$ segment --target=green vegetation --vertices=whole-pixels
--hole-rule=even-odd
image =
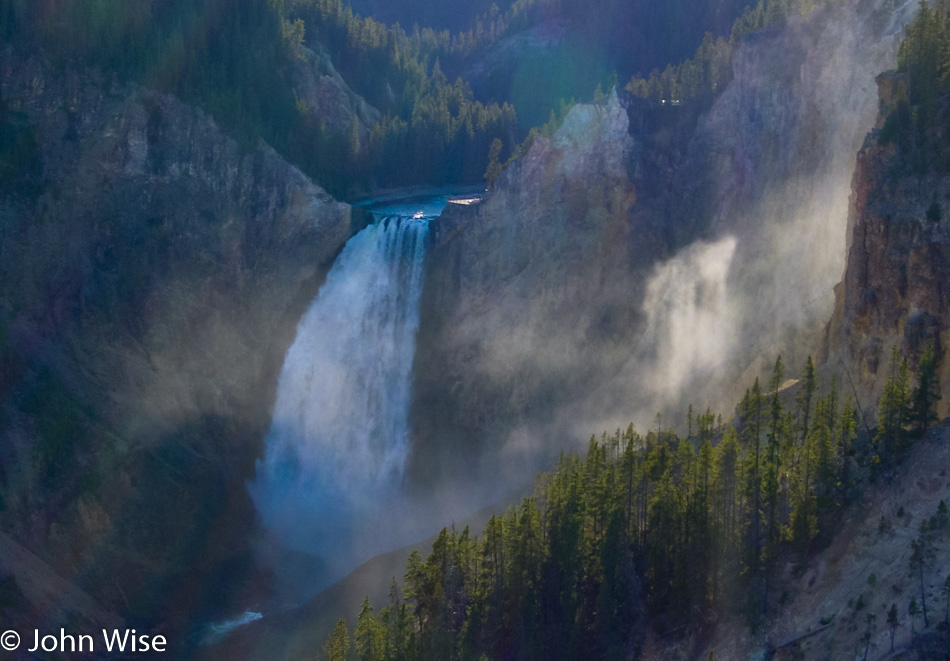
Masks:
[[[430,29],[410,37],[397,27],[390,29],[374,21],[356,16],[338,0],[144,0],[132,3],[121,0],[75,0],[65,4],[49,0],[0,0],[0,40],[22,45],[40,44],[59,64],[78,63],[98,67],[102,72],[173,94],[208,111],[231,134],[250,145],[260,137],[339,195],[374,180],[381,185],[478,181],[486,168],[488,148],[495,137],[507,137],[515,128],[515,114],[511,105],[480,104],[460,78],[452,84],[441,71],[437,53],[443,45]],[[368,144],[361,143],[357,124],[335,132],[299,104],[291,73],[294,58],[300,57],[301,42],[328,49],[351,85],[385,112],[384,119],[372,127]],[[3,116],[0,134],[0,175],[31,156],[29,135]]]
[[[227,132],[251,146],[259,137],[339,196],[374,186],[481,182],[489,162],[489,150],[497,139],[503,147],[494,154],[502,163],[524,152],[541,130],[531,134],[527,127],[542,124],[553,108],[569,106],[568,99],[590,95],[596,85],[609,90],[618,70],[626,75],[645,66],[677,60],[694,48],[704,29],[711,28],[694,59],[647,80],[634,79],[628,87],[639,95],[660,100],[710,96],[729,78],[731,52],[743,34],[813,6],[817,0],[776,0],[750,9],[749,0],[729,0],[714,10],[698,0],[678,0],[660,5],[612,1],[595,13],[582,0],[521,0],[489,8],[466,30],[454,33],[415,26],[409,31],[360,16],[341,0],[70,0],[0,0],[0,40],[31,48],[38,44],[57,62],[90,65],[105,73],[104,81],[127,80],[170,93],[211,113]],[[307,57],[304,48],[312,49],[318,59],[328,56],[349,86],[383,114],[381,120],[368,127],[355,120],[348,126],[329,125],[299,98],[295,73]],[[541,25],[570,25],[568,35],[550,50],[525,52],[517,67],[495,62],[479,79],[477,92],[461,76],[503,40]],[[35,160],[29,127],[5,115],[0,118],[0,183]],[[724,33],[737,15],[729,41],[711,35]]]
[[[486,167],[489,147],[496,138],[509,139],[518,130],[514,109],[510,104],[484,104],[474,99],[470,86],[458,77],[451,83],[442,68],[440,59],[454,56],[468,48],[460,37],[452,39],[448,32],[436,34],[432,29],[415,30],[411,36],[397,25],[389,28],[371,18],[358,17],[340,0],[295,0],[282,7],[284,23],[305,35],[303,42],[317,50],[325,48],[346,82],[385,116],[371,130],[369,144],[354,150],[351,139],[346,150],[332,144],[335,136],[327,136],[319,118],[303,116],[302,121],[319,140],[301,140],[294,159],[318,171],[325,160],[327,142],[338,157],[324,164],[323,180],[341,176],[333,170],[344,164],[344,178],[373,178],[381,185],[403,185],[422,182],[436,184],[479,181]]]
[[[936,405],[941,397],[937,375],[938,360],[931,341],[925,345],[918,361],[918,377],[916,387],[911,391],[909,366],[907,360],[900,355],[896,347],[892,349],[887,379],[878,407],[878,425],[874,443],[877,449],[874,461],[876,465],[883,459],[906,450],[912,435],[920,436],[923,431],[937,420]]]
[[[950,170],[950,136],[946,98],[950,90],[950,7],[947,0],[938,0],[931,4],[921,1],[918,10],[906,30],[906,36],[899,49],[896,98],[879,136],[881,144],[897,143],[899,147],[900,167],[922,174],[932,169],[942,173]],[[941,214],[936,199],[926,214],[931,221],[939,221]]]
[[[280,150],[286,145],[295,128],[294,97],[286,78],[285,54],[279,17],[268,0],[235,0],[229,3],[216,0],[142,0],[134,3],[123,0],[73,0],[64,3],[53,0],[0,0],[0,39],[30,48],[39,45],[61,66],[70,62],[96,66],[110,78],[138,81],[147,86],[175,94],[187,102],[200,105],[231,133],[246,142],[261,136]]]
[[[43,48],[57,62],[90,65],[113,77],[170,93],[211,113],[227,132],[250,146],[260,137],[334,193],[342,196],[368,187],[481,182],[496,140],[493,156],[502,164],[524,153],[537,136],[552,133],[575,97],[588,98],[595,88],[609,90],[620,73],[679,60],[699,42],[703,29],[710,29],[693,59],[644,79],[634,78],[627,86],[634,94],[660,102],[712,97],[729,80],[731,54],[745,34],[833,0],[774,0],[752,7],[749,0],[727,0],[714,10],[699,0],[677,0],[657,5],[611,0],[596,13],[582,0],[522,0],[490,6],[468,29],[454,33],[415,26],[410,31],[360,16],[341,0],[101,0],[0,0],[0,41]],[[355,119],[347,126],[330,125],[298,96],[296,73],[308,58],[305,48],[331,61],[349,86],[383,114],[371,127]],[[0,184],[36,161],[28,125],[0,111]],[[482,59],[503,40],[542,25],[569,25],[568,35],[549,48],[521,53],[518,66]],[[479,76],[476,92],[464,78],[476,63],[487,70]],[[558,117],[532,132],[528,127],[543,124],[552,111]]]
[[[893,602],[887,614],[887,621],[890,639],[889,653],[893,651],[895,634],[897,629],[901,624],[896,604]]]
[[[911,554],[909,564],[911,575],[918,585],[921,602],[921,612],[923,616],[925,627],[929,627],[929,619],[927,605],[927,587],[925,583],[925,573],[931,569],[936,559],[937,553],[936,540],[946,526],[946,521],[940,519],[940,507],[937,514],[929,520],[925,519],[921,524],[918,537],[911,542]],[[946,515],[946,504],[942,501],[944,518]]]
[[[913,394],[910,405],[910,417],[913,423],[914,431],[919,434],[929,426],[937,421],[936,405],[942,397],[940,392],[939,379],[937,372],[938,364],[937,355],[932,341],[926,344],[918,362],[918,385]]]
[[[781,387],[785,374],[781,357],[776,362],[766,391],[757,382],[746,392],[731,423],[709,412],[688,415],[686,437],[664,428],[659,414],[656,428],[642,435],[632,427],[590,439],[586,456],[562,455],[554,472],[537,476],[534,494],[504,514],[493,516],[480,536],[443,528],[426,559],[417,551],[409,557],[402,595],[393,582],[388,605],[377,611],[364,599],[355,634],[360,661],[499,658],[512,659],[628,658],[635,653],[648,626],[661,635],[681,634],[713,622],[722,612],[744,612],[753,629],[787,599],[779,568],[829,543],[846,507],[875,474],[897,462],[912,442],[910,404],[924,390],[933,350],[928,348],[913,390],[907,363],[895,351],[887,393],[881,402],[882,422],[874,443],[857,435],[857,413],[849,397],[842,405],[836,378],[821,386],[810,358],[802,371],[793,405]],[[922,577],[932,560],[932,540],[924,530],[914,545],[910,568],[921,587],[921,608],[914,606],[908,613],[927,615]],[[887,618],[892,634],[899,620],[894,607]],[[946,505],[935,516],[927,531],[946,518]],[[865,639],[873,632],[874,618],[867,617]],[[864,595],[859,596],[855,610],[864,608]],[[878,450],[883,443],[890,449],[883,457]]]
[[[624,78],[684,59],[694,52],[706,32],[715,37],[729,34],[734,22],[755,0],[669,0],[663,3],[623,0],[601,0],[593,12],[586,0],[511,0],[493,5],[476,17],[470,28],[455,33],[414,28],[412,34],[421,38],[428,58],[439,57],[450,78],[471,70],[473,61],[488,68],[473,78],[477,98],[512,102],[524,128],[544,123],[550,109],[573,98],[587,100],[598,83],[609,91],[611,76]]]
[[[347,661],[350,644],[347,628],[345,622],[342,618],[337,623],[332,634],[324,646],[324,651],[327,657],[328,661]]]
[[[790,17],[806,15],[823,6],[835,4],[840,0],[759,0],[755,7],[747,6],[742,14],[735,20],[728,39],[707,33],[693,57],[677,65],[668,64],[663,71],[655,70],[647,77],[634,76],[626,85],[626,89],[636,96],[656,103],[676,105],[694,100],[707,101],[712,98],[732,80],[732,56],[745,36],[761,29],[782,23]]]

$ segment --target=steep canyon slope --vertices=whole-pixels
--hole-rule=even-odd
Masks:
[[[253,510],[244,487],[268,424],[278,369],[299,318],[323,277],[323,269],[351,234],[351,212],[265,146],[243,147],[222,133],[210,117],[172,97],[117,82],[88,69],[53,66],[40,53],[25,54],[10,48],[0,54],[0,92],[4,129],[21,137],[20,168],[4,177],[0,209],[0,521],[4,541],[19,550],[0,556],[0,580],[4,581],[3,621],[12,625],[52,624],[103,610],[174,629],[211,604],[220,604],[248,569]],[[51,607],[38,585],[59,586],[64,578],[85,592],[85,608]]]
[[[931,341],[940,356],[950,345],[950,296],[950,231],[946,220],[950,207],[950,177],[946,173],[909,171],[902,163],[898,144],[881,144],[881,128],[888,113],[894,108],[901,89],[906,87],[906,78],[892,71],[879,77],[882,112],[875,129],[867,137],[857,157],[848,221],[851,234],[845,276],[836,290],[836,310],[828,328],[827,361],[848,370],[865,410],[871,414],[887,378],[889,357],[894,346],[915,365],[926,344]],[[940,391],[946,393],[950,387],[950,361],[944,360],[939,365]],[[942,419],[950,410],[950,402],[945,397],[937,411]]]
[[[105,623],[112,613],[180,623],[226,598],[248,572],[253,511],[245,489],[269,422],[278,371],[299,319],[352,228],[351,213],[263,144],[244,148],[226,137],[207,116],[175,99],[10,50],[0,54],[0,122],[18,140],[21,168],[0,178],[0,546],[0,586],[18,605],[1,613],[26,626],[49,613],[49,595],[35,588],[38,571],[49,586],[77,588],[67,613]],[[848,198],[855,153],[879,109],[873,76],[893,65],[900,25],[914,7],[889,0],[855,0],[750,36],[735,55],[733,81],[706,112],[675,104],[654,108],[620,93],[601,105],[576,105],[553,138],[539,138],[525,157],[511,165],[482,204],[451,208],[431,228],[413,392],[410,488],[434,506],[422,511],[440,523],[498,499],[575,440],[634,419],[645,428],[658,410],[681,421],[689,392],[698,407],[723,408],[781,352],[794,370],[817,346],[844,263]],[[888,180],[878,164],[889,152],[869,142],[860,159],[852,218],[856,236],[828,350],[851,361],[867,398],[883,381],[882,358],[892,342],[916,344],[948,326],[942,284],[947,263],[942,223],[926,224],[920,190],[948,194],[944,179]],[[347,126],[356,113],[363,131],[378,115],[334,80],[338,77],[322,56],[308,54],[308,66],[325,68],[321,85],[301,86],[303,103]]]
[[[435,229],[425,289],[414,406],[415,473],[419,482],[434,475],[504,475],[500,483],[514,484],[572,439],[624,425],[632,416],[642,428],[651,425],[657,410],[684,421],[687,392],[699,408],[732,406],[745,386],[781,353],[794,371],[816,350],[844,264],[848,194],[855,152],[878,113],[874,76],[894,65],[900,28],[913,7],[886,1],[861,0],[822,10],[748,37],[734,57],[734,80],[701,117],[684,105],[647,109],[634,100],[612,97],[603,107],[577,106],[552,139],[538,139],[524,159],[512,165],[483,204],[445,213]]]

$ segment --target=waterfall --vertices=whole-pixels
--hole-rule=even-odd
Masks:
[[[338,576],[372,555],[412,541],[405,537],[413,532],[394,524],[398,510],[407,506],[401,485],[409,447],[409,404],[429,214],[384,216],[349,240],[333,266],[321,290],[299,323],[296,338],[287,354],[280,374],[271,427],[266,438],[264,458],[257,462],[256,479],[248,488],[267,528],[283,546],[325,558],[329,573]]]

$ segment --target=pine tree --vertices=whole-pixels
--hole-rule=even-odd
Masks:
[[[908,608],[908,614],[911,619],[911,632],[912,636],[916,634],[915,629],[916,618],[920,613],[920,609],[918,604],[915,598],[911,598]]]
[[[796,399],[798,411],[799,427],[799,441],[803,445],[810,429],[812,401],[816,388],[816,375],[813,361],[811,356],[808,356],[800,381],[801,389]]]
[[[836,461],[836,451],[832,429],[829,425],[829,420],[834,421],[834,416],[827,414],[827,410],[834,406],[834,399],[833,394],[820,399],[816,405],[816,419],[810,436],[811,446],[815,461],[814,480],[817,509],[823,512],[827,510],[834,504],[838,477],[838,473]]]
[[[915,431],[921,435],[937,418],[935,407],[941,396],[939,382],[937,375],[938,360],[934,348],[933,341],[927,343],[920,357],[918,365],[918,384],[913,394],[911,409],[911,415]]]
[[[870,642],[872,637],[873,625],[876,620],[876,615],[872,613],[866,613],[866,630],[863,638],[865,642],[865,647],[862,661],[867,661],[867,656],[869,649]]]
[[[348,632],[345,620],[342,617],[337,623],[331,635],[324,646],[324,651],[327,656],[327,661],[347,661],[350,647]]]
[[[852,490],[856,482],[857,467],[852,457],[853,451],[853,443],[857,436],[857,414],[850,396],[846,400],[841,414],[838,429],[837,447],[838,477],[838,486],[840,497],[843,503],[847,503],[850,499]]]
[[[874,441],[878,448],[878,454],[882,460],[892,452],[904,449],[905,428],[909,415],[910,402],[909,387],[909,372],[906,359],[902,359],[895,345],[892,351],[888,371],[888,377],[878,407],[878,429]]]
[[[717,461],[717,470],[719,493],[719,501],[716,508],[724,540],[723,544],[725,551],[732,551],[739,543],[738,535],[739,509],[739,486],[741,482],[740,461],[741,452],[734,427],[730,424],[726,428],[722,440],[715,449]]]
[[[925,573],[933,563],[935,556],[935,552],[932,541],[926,531],[922,531],[918,538],[912,542],[911,546],[912,550],[912,554],[910,560],[910,568],[912,572],[917,578],[920,591],[921,601],[921,610],[924,620],[925,628],[929,626],[929,621],[926,602],[926,594],[924,577]]]
[[[896,605],[893,602],[887,616],[887,622],[890,633],[890,647],[889,651],[892,652],[894,645],[894,641],[896,630],[900,625],[898,610]]]
[[[760,442],[762,402],[763,398],[757,377],[752,389],[748,390],[740,406],[742,421],[741,437],[746,448],[749,468],[746,472],[746,497],[749,504],[749,520],[747,529],[746,558],[746,566],[756,576],[760,571],[761,549],[762,540],[761,535],[761,463]]]
[[[820,464],[819,449],[830,435],[822,422],[817,421],[801,449],[800,472],[795,478],[795,490],[791,521],[791,536],[794,547],[801,553],[806,552],[817,532],[817,504],[812,483],[814,472],[818,472],[818,465]]]
[[[755,621],[767,612],[778,559],[789,537],[803,551],[826,519],[822,514],[855,487],[857,473],[849,469],[856,418],[850,399],[839,414],[836,390],[812,397],[806,443],[797,445],[800,430],[778,396],[784,370],[778,359],[765,396],[757,384],[747,392],[739,409],[744,448],[727,422],[716,446],[712,413],[692,417],[696,438],[679,438],[673,429],[663,429],[660,415],[644,443],[632,427],[591,437],[586,456],[562,455],[554,472],[537,478],[534,496],[490,520],[481,539],[442,529],[426,561],[417,550],[408,559],[403,604],[394,580],[389,606],[376,614],[365,599],[353,637],[359,661],[417,661],[424,658],[469,659],[625,658],[636,647],[630,632],[642,630],[646,612],[658,633],[697,624],[714,605],[733,606],[748,596],[749,614]],[[944,505],[913,544],[910,568],[917,587],[933,562],[933,531],[939,528]],[[926,594],[921,591],[908,612],[928,618]],[[896,604],[887,614],[892,643],[899,623]],[[337,631],[325,649],[331,655],[346,647]],[[870,617],[863,632],[866,654],[875,621]],[[946,607],[950,615],[950,581],[948,577]],[[800,418],[805,410],[800,399],[796,407]],[[840,475],[845,485],[833,484]]]
[[[715,470],[714,453],[711,442],[707,439],[701,445],[697,462],[697,473],[693,496],[688,505],[688,509],[691,515],[689,520],[691,542],[693,550],[690,560],[690,565],[693,575],[691,582],[695,595],[691,600],[693,604],[706,607],[716,593],[714,570],[714,555],[713,551],[714,541],[714,534],[710,511],[712,503],[710,493],[716,479]]]
[[[499,160],[503,144],[500,139],[495,138],[490,145],[488,157],[488,165],[484,177],[488,185],[489,189],[493,188],[495,183],[502,173],[502,166]]]
[[[358,617],[358,624],[354,634],[354,645],[360,661],[384,661],[384,634],[379,622],[374,615],[373,608],[370,604],[368,596],[364,598]]]
[[[787,15],[787,9],[784,4],[783,0],[770,0],[767,5],[764,20],[765,25],[768,26],[774,25],[784,21]]]
[[[769,385],[770,395],[769,411],[770,417],[767,441],[767,453],[762,488],[766,517],[766,532],[762,554],[765,578],[765,593],[763,601],[763,612],[767,614],[771,572],[778,554],[778,549],[781,539],[781,522],[779,518],[780,488],[780,472],[782,447],[788,433],[787,418],[779,395],[779,391],[784,375],[784,366],[780,355],[776,360]]]

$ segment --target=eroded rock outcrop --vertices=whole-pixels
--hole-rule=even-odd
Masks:
[[[321,49],[316,51],[299,45],[295,52],[295,56],[291,61],[291,72],[298,101],[304,105],[309,113],[318,118],[330,132],[342,135],[349,135],[354,121],[358,122],[358,128],[361,142],[368,143],[371,126],[381,119],[381,113],[351,89],[336,70],[328,54]]]
[[[901,25],[912,9],[883,0],[862,0],[823,10],[750,36],[733,55],[733,80],[702,115],[686,105],[648,108],[628,99],[626,118],[616,99],[603,107],[577,106],[552,140],[541,140],[499,180],[497,188],[479,207],[447,212],[435,227],[425,294],[416,375],[414,474],[419,482],[441,474],[456,480],[480,471],[493,475],[525,475],[552,450],[634,418],[643,430],[661,410],[673,424],[685,419],[686,404],[727,412],[756,377],[766,374],[779,353],[794,374],[819,344],[844,259],[848,197],[854,154],[878,112],[873,76],[894,63]]]
[[[950,347],[950,224],[950,175],[937,173],[915,174],[902,165],[898,144],[882,145],[878,128],[869,133],[857,158],[849,216],[850,244],[844,277],[836,289],[836,309],[828,329],[828,362],[842,365],[853,379],[863,411],[872,416],[887,377],[890,352],[895,345],[913,366],[927,342],[933,342],[939,354]],[[891,107],[902,79],[890,72],[879,77],[882,112],[880,126]],[[945,356],[940,365],[940,384],[942,393],[950,389],[950,363]],[[937,409],[941,418],[950,411],[950,403],[944,398]]]
[[[778,355],[782,356],[791,376],[797,376],[807,356],[817,351],[825,324],[834,306],[833,288],[841,275],[847,243],[847,209],[855,153],[878,115],[874,76],[895,63],[902,26],[913,8],[884,0],[860,0],[818,10],[808,17],[791,19],[784,27],[767,29],[748,37],[733,58],[734,79],[704,119],[691,146],[692,154],[680,177],[704,183],[698,190],[711,208],[709,237],[735,237],[736,245],[727,280],[729,302],[708,331],[718,336],[725,360],[718,365],[712,381],[734,403],[757,376],[767,374]]]
[[[54,574],[71,580],[107,611],[180,625],[212,603],[226,602],[222,589],[245,571],[254,511],[244,489],[265,432],[280,364],[300,316],[319,285],[324,269],[351,233],[349,206],[337,202],[264,144],[243,147],[223,134],[209,116],[170,97],[108,80],[93,72],[52,66],[41,57],[7,50],[0,55],[0,87],[5,121],[27,138],[29,166],[4,179],[0,216],[0,525],[16,542],[36,554]],[[29,582],[29,569],[0,558],[0,579]],[[49,613],[28,605],[8,614],[15,624],[31,625]]]
[[[636,310],[630,303],[629,281],[615,276],[627,272],[631,263],[628,213],[636,195],[626,171],[634,142],[628,131],[628,116],[614,95],[605,106],[576,105],[552,138],[538,138],[525,157],[505,171],[492,194],[481,204],[463,208],[451,205],[434,226],[417,351],[413,426],[417,437],[412,468],[418,476],[473,474],[482,469],[524,471],[540,449],[534,431],[518,427],[545,417],[616,360]],[[510,443],[504,449],[485,440],[520,432],[526,444]]]

